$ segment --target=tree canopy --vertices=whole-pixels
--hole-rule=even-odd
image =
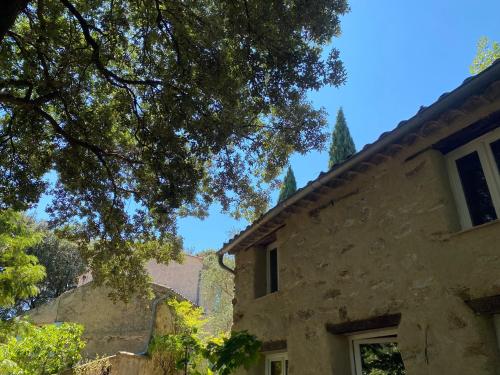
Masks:
[[[42,282],[38,284],[40,290],[39,294],[28,301],[30,308],[36,307],[52,299],[77,286],[78,277],[86,270],[85,264],[82,259],[75,244],[69,241],[59,238],[50,231],[44,228],[42,232],[44,236],[41,242],[29,249],[28,253],[37,257],[40,264],[44,266],[46,271],[46,277]]]
[[[336,123],[332,135],[332,139],[329,154],[329,168],[333,167],[335,164],[343,162],[345,160],[356,152],[354,142],[350,134],[343,110],[344,109],[340,108],[337,114]]]
[[[295,193],[297,189],[296,180],[292,169],[291,166],[289,166],[280,190],[278,201],[278,203],[279,203],[285,200]]]
[[[37,284],[38,294],[16,299],[15,304],[7,308],[0,309],[0,318],[7,319],[20,314],[30,309],[38,306],[52,299],[57,297],[66,291],[76,287],[77,283],[77,279],[85,270],[85,265],[75,244],[64,239],[60,239],[43,225],[32,223],[29,227],[36,229],[41,240],[37,243],[25,249],[25,254],[31,256],[35,256],[39,264],[45,268],[46,277]]]
[[[64,234],[78,241],[85,259],[92,269],[95,282],[110,285],[121,297],[147,285],[144,261],[153,258],[162,263],[179,257],[182,245],[176,231],[176,218],[185,215],[205,216],[210,203],[220,202],[224,210],[235,215],[251,217],[266,209],[271,183],[287,163],[289,155],[323,147],[326,137],[324,111],[311,106],[306,99],[306,92],[327,85],[340,86],[346,78],[338,50],[332,48],[326,55],[323,50],[340,31],[339,17],[348,11],[347,0],[331,0],[273,2],[262,0],[223,1],[205,0],[147,0],[142,2],[103,0],[12,0],[0,20],[0,208],[26,209],[37,203],[44,192],[52,197],[50,225],[64,229]],[[56,182],[54,187],[44,177],[50,172]]]
[[[483,37],[479,39],[477,46],[477,53],[472,62],[470,69],[471,74],[477,74],[481,72],[490,66],[496,59],[500,59],[500,44],[495,41],[490,41],[487,37]]]
[[[0,374],[19,375],[28,375],[51,374],[57,373],[80,360],[80,351],[85,346],[81,338],[83,327],[77,324],[65,323],[60,326],[48,325],[41,327],[37,327],[31,324],[23,318],[16,317],[9,320],[1,319],[0,324]],[[39,231],[35,230],[33,224],[24,215],[8,210],[0,210],[0,308],[4,311],[14,306],[19,299],[26,299],[35,297],[39,291],[37,285],[45,276],[45,268],[39,264],[36,256],[28,254],[28,250],[40,243],[42,237]]]
[[[215,251],[209,250],[196,255],[203,257],[203,266],[200,277],[200,292],[202,303],[207,309],[206,313],[208,318],[204,328],[213,335],[230,332],[233,321],[233,306],[232,304],[234,296],[234,276],[229,272],[221,268],[218,262],[218,257]],[[234,258],[227,258],[225,262],[230,268],[234,268]]]
[[[34,256],[27,253],[28,248],[37,244],[41,238],[40,234],[32,229],[27,220],[23,215],[9,210],[0,211],[0,308],[13,306],[20,299],[29,298],[35,296],[39,291],[37,284],[45,278],[45,270],[43,266],[38,263],[38,259]]]

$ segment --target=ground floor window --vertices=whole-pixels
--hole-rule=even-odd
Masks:
[[[277,353],[273,354],[266,355],[266,375],[288,375],[288,362],[287,353]]]
[[[397,333],[393,330],[375,331],[353,335],[349,337],[352,373],[354,375],[402,375],[406,374],[401,355],[398,348]]]

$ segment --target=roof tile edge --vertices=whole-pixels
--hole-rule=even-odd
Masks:
[[[303,187],[297,190],[292,196],[269,210],[223,245],[218,254],[229,253],[248,236],[276,216],[328,181],[341,174],[346,172],[369,157],[403,137],[422,124],[435,118],[449,109],[462,103],[468,98],[484,90],[491,84],[500,79],[500,59],[497,59],[490,67],[475,76],[467,77],[460,86],[451,91],[441,94],[435,102],[428,106],[421,106],[415,115],[409,119],[400,121],[394,129],[383,133],[373,143],[365,145],[361,150],[343,162],[334,166],[328,172],[321,172],[315,180],[310,181]]]

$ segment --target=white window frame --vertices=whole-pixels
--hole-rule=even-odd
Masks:
[[[271,292],[271,275],[270,258],[270,254],[271,250],[276,250],[277,258],[277,289],[274,293],[278,292],[280,289],[279,267],[280,263],[279,254],[280,253],[277,246],[277,242],[273,242],[266,247],[266,294],[270,294]]]
[[[375,330],[349,336],[349,349],[351,368],[351,375],[362,375],[362,365],[361,358],[360,345],[364,344],[379,343],[398,343],[397,329],[386,329],[382,330]]]
[[[282,352],[278,353],[275,353],[266,355],[265,358],[265,374],[267,375],[271,375],[271,362],[277,361],[281,361],[283,364],[282,368],[283,370],[283,374],[281,375],[286,375],[286,362],[288,361],[288,357],[287,352]]]
[[[494,156],[491,150],[490,144],[500,139],[500,127],[479,137],[456,149],[446,155],[448,169],[451,185],[456,202],[461,225],[464,230],[473,227],[473,225],[467,204],[463,188],[455,161],[475,151],[478,153],[479,159],[482,167],[493,204],[498,218],[500,218],[500,177]]]

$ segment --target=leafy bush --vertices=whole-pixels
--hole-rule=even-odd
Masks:
[[[188,375],[228,375],[241,366],[248,368],[258,359],[260,344],[256,337],[246,332],[232,332],[229,336],[225,334],[213,337],[209,336],[202,328],[206,324],[207,320],[203,318],[202,309],[195,307],[187,301],[178,302],[174,298],[166,302],[173,312],[175,325],[174,332],[170,334],[154,336],[150,343],[148,351],[155,362],[166,374],[172,374],[179,370]]]
[[[167,374],[175,373],[176,370],[182,370],[186,373],[194,374],[196,370],[200,365],[203,360],[201,356],[202,338],[203,334],[201,329],[206,321],[203,317],[203,309],[194,306],[188,301],[179,301],[171,299],[166,302],[170,309],[174,318],[174,329],[171,334],[163,335],[155,335],[151,341],[149,346],[148,351],[156,365],[162,369]]]
[[[10,337],[5,344],[0,345],[0,374],[27,375],[57,374],[61,371],[74,365],[81,359],[80,352],[84,347],[84,343],[80,338],[83,332],[83,326],[71,323],[64,323],[59,326],[54,324],[38,327],[31,325],[27,330],[20,338]]]
[[[237,369],[242,366],[247,369],[258,360],[261,343],[257,340],[255,336],[250,334],[245,330],[240,332],[232,332],[230,336],[223,339],[221,343],[216,341],[210,341],[206,346],[203,352],[205,358],[209,361],[211,370],[216,374],[221,375],[228,375],[232,373]]]

